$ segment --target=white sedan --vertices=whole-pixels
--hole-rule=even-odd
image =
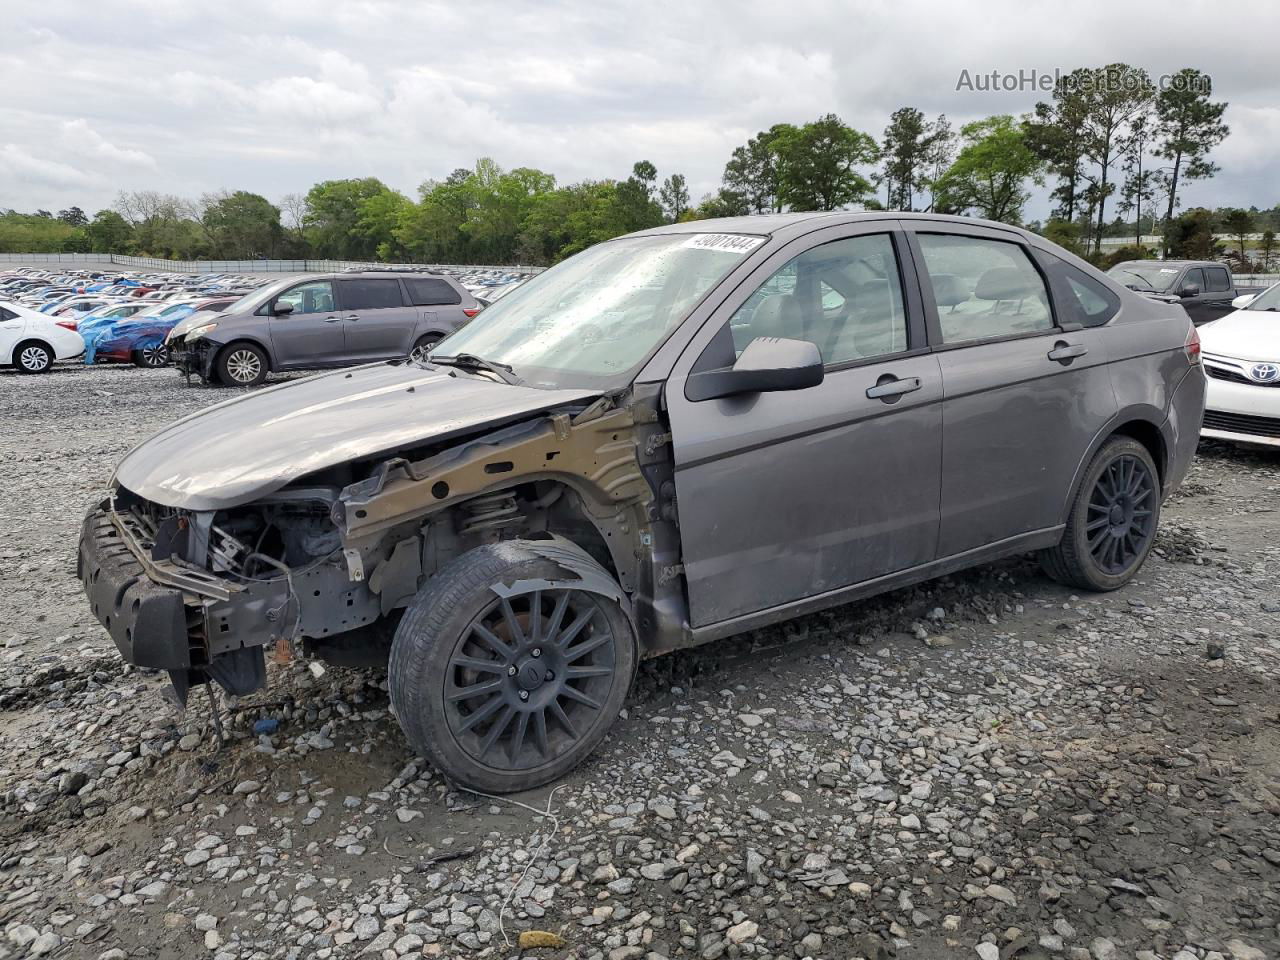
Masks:
[[[1201,435],[1245,444],[1280,447],[1280,284],[1275,284],[1257,297],[1242,296],[1233,301],[1234,312],[1199,328],[1204,366],[1209,379],[1204,420]]]
[[[56,360],[72,359],[83,354],[85,347],[84,339],[74,330],[60,325],[48,316],[12,303],[0,303],[0,366],[10,365],[22,373],[33,374],[48,371]]]

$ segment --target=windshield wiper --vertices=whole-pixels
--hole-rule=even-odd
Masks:
[[[432,354],[427,357],[428,361],[434,364],[450,365],[469,370],[484,370],[493,373],[505,382],[511,384],[519,384],[523,382],[514,372],[514,368],[507,364],[496,361],[492,361],[469,353],[462,353],[455,355],[439,356]]]
[[[1146,288],[1152,292],[1160,292],[1153,284],[1141,275],[1132,271],[1122,269],[1120,272],[1125,273],[1138,279],[1146,285]]]

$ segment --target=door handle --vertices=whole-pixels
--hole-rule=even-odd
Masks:
[[[352,321],[357,321],[360,319],[358,315],[353,314],[342,318],[343,320]]]
[[[344,318],[333,316],[324,319],[324,322],[329,323],[342,322],[340,321]]]
[[[1058,341],[1053,349],[1047,355],[1048,359],[1067,365],[1074,359],[1088,354],[1087,348],[1081,344],[1070,344],[1064,341]]]
[[[919,377],[900,379],[887,374],[878,379],[876,385],[866,389],[866,396],[870,399],[880,399],[888,404],[894,402],[901,396],[921,389],[921,381]]]

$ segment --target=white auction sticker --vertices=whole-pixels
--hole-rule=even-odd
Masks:
[[[764,242],[764,238],[755,236],[728,234],[698,234],[689,238],[682,246],[687,247],[714,250],[733,253],[745,254],[753,250]]]

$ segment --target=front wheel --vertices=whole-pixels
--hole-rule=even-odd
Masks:
[[[219,355],[215,365],[219,380],[224,384],[230,386],[250,387],[258,385],[266,378],[268,367],[267,357],[261,348],[249,343],[235,343],[223,349]]]
[[[614,597],[597,591],[599,584],[613,584],[607,572],[583,553],[580,561],[590,569],[590,582],[566,576],[559,564],[543,557],[527,541],[477,547],[449,563],[423,586],[397,628],[388,665],[392,707],[412,746],[456,784],[486,793],[505,793],[535,788],[569,772],[597,746],[620,711],[635,671],[638,647],[630,620]]]
[[[1073,504],[1061,542],[1055,547],[1042,552],[1040,559],[1045,571],[1054,579],[1066,585],[1094,591],[1112,591],[1128,583],[1143,565],[1154,543],[1161,506],[1161,492],[1158,470],[1147,448],[1132,438],[1117,436],[1108,440],[1091,460]]]
[[[139,345],[133,352],[133,361],[135,365],[142,368],[153,369],[164,367],[168,364],[168,354],[166,344],[161,340],[152,340]]]

